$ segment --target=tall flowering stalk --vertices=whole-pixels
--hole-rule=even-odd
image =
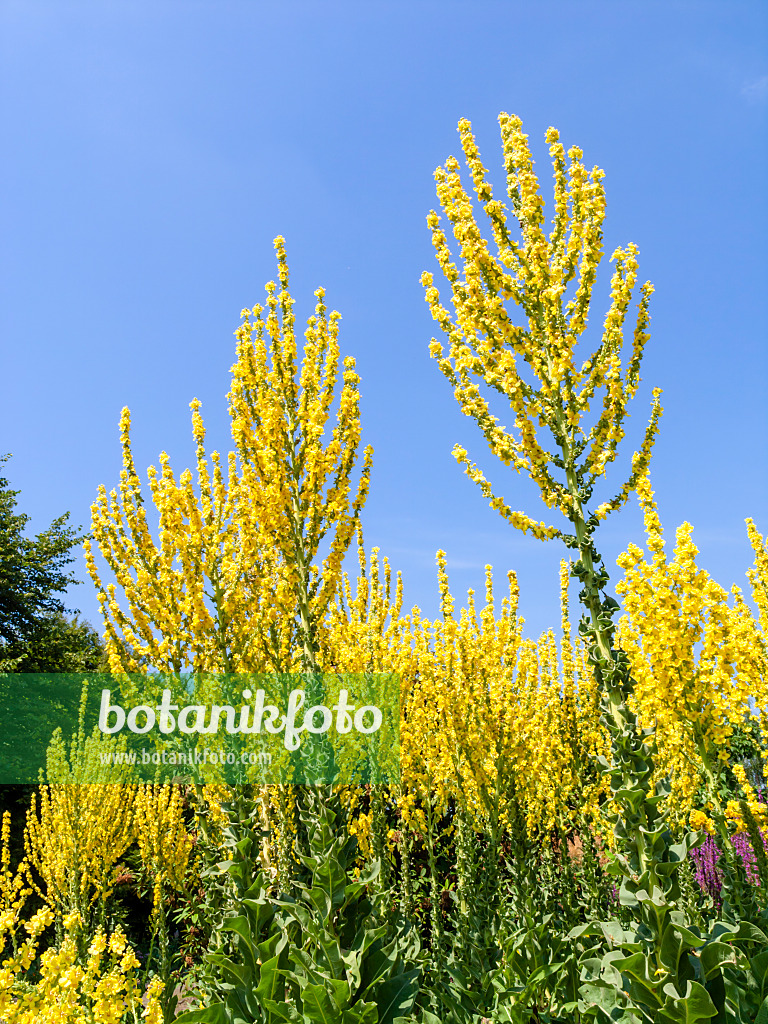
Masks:
[[[627,655],[615,642],[616,601],[604,591],[609,578],[593,539],[599,523],[625,503],[647,472],[661,412],[658,389],[654,390],[650,420],[628,476],[611,498],[589,511],[593,490],[617,456],[630,401],[639,389],[641,359],[649,336],[650,281],[640,287],[631,345],[623,364],[624,328],[637,282],[637,247],[616,248],[608,309],[597,348],[578,366],[576,349],[585,332],[597,270],[603,255],[604,192],[601,169],[586,170],[577,146],[566,153],[555,128],[546,131],[554,172],[554,211],[549,234],[545,233],[543,201],[521,119],[502,113],[499,117],[507,181],[508,205],[495,198],[468,121],[458,123],[461,142],[477,200],[488,219],[495,253],[478,228],[473,199],[462,183],[459,162],[453,156],[435,172],[438,198],[452,230],[459,258],[456,262],[436,211],[427,216],[438,263],[450,286],[453,313],[444,305],[429,273],[423,275],[427,303],[448,341],[447,352],[435,338],[430,348],[464,413],[477,422],[492,453],[508,468],[529,474],[548,509],[558,509],[570,526],[564,530],[513,510],[459,445],[453,455],[499,513],[516,528],[541,540],[559,538],[579,556],[570,572],[581,581],[580,599],[585,612],[579,627],[601,695],[602,718],[611,736],[611,758],[598,758],[611,782],[616,852],[611,870],[621,876],[620,901],[633,909],[638,930],[618,943],[629,955],[620,959],[588,957],[581,965],[580,1009],[591,1012],[604,998],[607,983],[616,1006],[628,1007],[643,1020],[665,1019],[682,1004],[718,1012],[705,988],[679,967],[680,957],[664,960],[670,942],[681,952],[697,942],[674,908],[680,897],[675,868],[700,837],[690,834],[674,847],[661,805],[669,789],[665,780],[654,782],[653,729],[641,729],[630,705],[633,683]],[[507,402],[516,429],[508,430],[491,410],[489,394]],[[518,324],[506,306],[511,301],[523,316]],[[589,935],[589,926],[572,933],[576,939]],[[599,394],[602,399],[596,414],[589,416]],[[513,238],[514,221],[521,232]]]
[[[538,486],[546,507],[558,509],[573,527],[570,533],[512,510],[459,445],[453,454],[498,512],[515,527],[540,539],[560,538],[580,555],[572,571],[583,582],[582,598],[588,617],[584,628],[596,674],[610,695],[610,715],[618,723],[622,716],[616,711],[627,690],[625,661],[614,648],[612,614],[617,605],[601,593],[608,579],[592,540],[598,522],[625,503],[647,469],[661,411],[658,388],[654,393],[651,418],[639,450],[632,457],[632,472],[613,498],[589,512],[587,506],[596,484],[616,458],[629,403],[638,389],[643,352],[648,338],[650,281],[641,286],[629,358],[622,368],[623,332],[637,278],[637,248],[633,245],[615,250],[610,302],[599,345],[579,368],[575,350],[585,331],[597,269],[603,254],[604,187],[600,168],[587,173],[577,146],[566,153],[555,128],[547,131],[555,178],[554,214],[550,236],[545,235],[543,202],[521,119],[500,114],[509,207],[494,197],[468,120],[458,123],[461,142],[477,198],[488,218],[497,254],[492,253],[477,224],[472,199],[461,182],[459,162],[451,156],[435,173],[438,196],[460,252],[461,271],[455,262],[437,212],[427,217],[438,262],[450,285],[454,315],[444,306],[430,273],[421,276],[432,315],[448,338],[448,351],[434,338],[429,349],[449,382],[464,413],[477,421],[493,454],[517,472],[525,471]],[[478,382],[508,401],[517,431],[501,426]],[[516,326],[505,305],[509,299],[522,310],[525,323]],[[602,404],[595,423],[587,425],[591,407],[602,391]],[[519,224],[522,240],[512,237],[512,220]],[[549,431],[549,440],[539,438],[539,427]]]
[[[726,809],[718,806],[722,770],[729,757],[734,727],[752,722],[755,709],[765,708],[768,698],[765,672],[761,670],[760,627],[736,585],[729,593],[698,566],[690,523],[678,527],[673,557],[666,556],[664,533],[647,476],[638,483],[638,496],[644,511],[648,555],[632,543],[617,561],[626,574],[616,589],[623,598],[625,614],[619,625],[619,643],[630,662],[634,686],[632,705],[645,725],[654,725],[657,748],[657,771],[672,776],[672,813],[679,822],[690,811],[702,778],[706,781],[711,805],[717,805],[722,820]]]
[[[205,429],[198,399],[191,403],[197,472],[185,470],[177,480],[166,453],[160,453],[160,471],[151,465],[147,479],[160,526],[155,540],[132,454],[128,408],[121,415],[123,466],[119,488],[108,495],[103,485],[92,508],[92,531],[100,552],[117,581],[103,584],[90,541],[85,544],[87,564],[101,603],[110,668],[113,672],[135,672],[148,667],[172,673],[190,667],[199,672],[289,671],[300,665],[307,671],[318,671],[318,628],[341,581],[341,567],[368,491],[372,450],[366,447],[359,481],[353,482],[361,434],[358,379],[351,356],[341,361],[338,337],[339,314],[326,309],[323,289],[317,289],[315,314],[307,322],[302,360],[299,356],[284,241],[276,238],[279,284],[268,282],[266,304],[243,310],[229,397],[232,435],[236,448],[224,462],[218,452],[205,453]],[[328,430],[335,400],[339,400],[335,426]],[[324,540],[329,549],[321,567],[317,563]]]
[[[339,313],[327,311],[321,288],[299,352],[284,240],[277,237],[278,281],[266,284],[266,303],[243,311],[228,403],[235,450],[224,459],[216,452],[206,453],[205,430],[198,399],[191,403],[197,467],[176,477],[165,452],[160,455],[160,469],[148,468],[149,493],[157,515],[156,537],[132,454],[129,410],[123,410],[121,425],[123,464],[119,487],[108,494],[103,486],[92,508],[92,535],[115,581],[103,582],[92,544],[86,542],[86,560],[101,603],[110,669],[116,673],[144,671],[214,673],[302,671],[316,677],[320,668],[320,632],[341,581],[341,568],[368,492],[372,450],[365,448],[360,475],[354,480],[360,444],[359,380],[352,357],[341,360],[338,336]],[[275,799],[283,848],[290,832],[288,796],[283,790]]]
[[[230,453],[224,466],[218,452],[205,454],[205,430],[198,399],[191,403],[197,472],[185,470],[177,480],[166,452],[160,455],[160,472],[153,466],[148,467],[149,492],[158,518],[156,540],[132,454],[130,412],[126,407],[121,414],[120,428],[123,462],[119,488],[108,494],[102,485],[92,509],[92,533],[101,554],[114,577],[114,582],[103,582],[90,541],[85,542],[86,564],[98,592],[105,629],[105,645],[112,673],[137,672],[149,668],[173,674],[189,668],[197,672],[269,671],[283,662],[287,644],[283,611],[284,579],[271,540],[258,518],[258,500],[234,453]]]
[[[703,892],[707,894],[719,909],[722,905],[721,893],[723,886],[722,873],[718,866],[722,853],[714,837],[709,834],[700,847],[692,851],[692,856],[696,866],[695,878]],[[756,887],[761,885],[761,875],[759,867],[761,852],[763,860],[768,850],[768,832],[758,833],[754,837],[744,832],[737,832],[731,839],[734,849],[743,863],[747,881]]]
[[[611,297],[598,347],[579,367],[575,348],[585,332],[597,268],[601,259],[605,200],[602,170],[585,171],[581,150],[574,146],[567,155],[555,129],[547,131],[555,178],[554,213],[550,234],[545,235],[543,203],[521,119],[500,114],[509,207],[494,197],[468,120],[459,122],[459,135],[476,196],[489,221],[496,252],[492,253],[477,224],[472,199],[462,184],[458,161],[452,157],[435,172],[438,196],[459,249],[461,270],[453,258],[437,212],[427,217],[438,262],[450,285],[454,315],[443,304],[429,272],[422,277],[432,314],[449,340],[448,352],[433,338],[430,351],[450,383],[463,412],[477,421],[492,452],[508,467],[527,472],[539,488],[546,507],[559,509],[572,528],[569,532],[513,511],[459,445],[453,453],[495,508],[515,527],[540,539],[560,538],[579,555],[570,572],[582,582],[580,597],[586,613],[579,626],[603,700],[603,711],[614,741],[613,785],[616,792],[651,778],[652,767],[627,702],[632,685],[626,655],[614,644],[616,602],[603,592],[609,577],[592,539],[598,524],[612,511],[622,507],[647,470],[661,411],[657,389],[644,441],[632,457],[632,472],[613,498],[589,512],[588,505],[596,484],[616,458],[629,402],[638,389],[640,364],[648,336],[651,283],[641,286],[630,353],[624,368],[621,359],[624,326],[637,279],[637,249],[633,245],[615,250]],[[517,431],[508,431],[494,414],[480,384],[508,401]],[[644,847],[638,829],[649,824],[641,813],[633,813],[637,871],[646,867]],[[522,310],[524,324],[516,326],[506,306],[509,299]],[[595,423],[588,423],[591,406],[600,392],[603,400]],[[522,239],[513,238],[511,221],[517,221]],[[539,438],[539,427],[548,431],[549,441]]]
[[[755,557],[753,567],[746,572],[751,586],[752,598],[758,610],[757,619],[752,619],[753,627],[752,634],[753,642],[752,647],[754,672],[761,685],[763,694],[768,686],[768,536],[763,536],[751,518],[746,520],[749,538]],[[768,735],[768,700],[756,702],[763,736]],[[768,767],[768,744],[763,749],[764,768]]]
[[[45,906],[23,924],[25,935],[13,935],[14,954],[4,960],[0,974],[0,1013],[5,1024],[125,1024],[162,1024],[163,1017],[156,986],[152,984],[143,995],[139,979],[139,962],[120,926],[108,936],[100,926],[83,956],[80,951],[80,935],[72,923],[59,946],[41,950],[41,935],[53,920],[53,912]],[[33,985],[24,977],[39,954],[37,977]],[[8,922],[0,917],[0,949],[9,935]]]
[[[153,904],[153,931],[159,938],[159,977],[162,984],[162,1002],[166,1021],[172,1021],[176,1002],[172,992],[174,984],[171,974],[170,945],[166,903],[169,890],[182,890],[194,840],[187,831],[184,819],[181,792],[177,785],[149,785],[137,787],[135,802],[136,837],[143,866],[152,886]]]
[[[324,288],[316,289],[316,310],[307,323],[300,361],[284,239],[280,236],[274,242],[278,260],[278,281],[266,284],[266,303],[243,311],[229,397],[233,437],[249,489],[255,497],[258,518],[284,570],[285,617],[293,626],[292,647],[282,671],[298,668],[307,676],[308,707],[320,703],[318,685],[321,668],[320,629],[342,582],[342,564],[353,539],[368,492],[372,455],[370,446],[364,449],[361,473],[355,482],[361,435],[358,380],[353,357],[341,358],[338,338],[340,313],[326,310]],[[326,755],[322,738],[309,736],[302,752],[309,775],[317,774]],[[283,790],[276,801],[281,811],[282,863],[287,869],[288,794]],[[335,425],[331,426],[333,404],[337,403]],[[328,551],[319,565],[323,543]]]
[[[412,644],[409,620],[402,616],[403,588],[401,573],[397,573],[394,588],[390,563],[386,557],[380,559],[380,549],[375,547],[367,557],[363,544],[362,530],[358,528],[358,555],[359,571],[354,589],[348,576],[344,574],[341,588],[331,608],[323,638],[326,649],[326,660],[330,660],[339,670],[352,673],[398,671],[405,668],[404,660],[410,655]]]
[[[19,922],[21,911],[33,890],[29,882],[29,866],[24,858],[14,871],[11,867],[11,816],[9,811],[5,811],[2,816],[2,824],[0,828],[0,920],[4,929],[11,934],[15,953],[17,949],[14,928]]]
[[[327,311],[322,287],[316,291],[316,311],[307,322],[302,361],[299,365],[293,301],[288,289],[288,269],[283,238],[274,240],[278,258],[278,282],[268,282],[266,303],[243,311],[243,323],[237,332],[237,361],[232,369],[232,385],[229,396],[232,432],[249,490],[256,498],[260,523],[282,560],[295,616],[302,670],[318,673],[318,628],[341,584],[342,566],[368,493],[372,448],[364,449],[362,471],[356,485],[353,481],[361,438],[358,379],[352,356],[341,361],[338,334],[339,313]],[[320,567],[317,563],[323,541],[329,550]],[[328,430],[335,399],[338,403],[335,426]]]
[[[104,749],[97,736],[85,737],[81,729],[67,750],[59,729],[55,732],[47,753],[47,782],[33,794],[24,836],[27,863],[37,871],[45,887],[37,892],[54,913],[58,938],[63,939],[63,920],[70,916],[80,930],[81,948],[96,927],[106,924],[108,902],[114,886],[114,868],[135,839],[134,807],[135,785],[102,783],[104,771],[100,764],[100,754]]]

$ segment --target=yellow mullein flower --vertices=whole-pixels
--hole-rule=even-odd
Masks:
[[[142,1001],[137,976],[139,962],[120,929],[107,938],[102,929],[97,930],[85,966],[78,962],[78,944],[72,931],[67,932],[59,948],[49,948],[39,957],[39,979],[34,983],[17,984],[38,953],[39,935],[52,922],[53,914],[46,908],[24,924],[31,938],[5,960],[0,975],[0,1014],[8,1024],[121,1024],[129,1014],[132,1018],[140,1012]],[[152,1020],[158,1022],[156,997],[146,1001],[153,1014]]]
[[[493,254],[477,223],[472,199],[461,180],[459,162],[451,156],[435,173],[438,199],[452,230],[460,261],[455,263],[437,212],[431,211],[427,219],[439,267],[450,284],[453,314],[442,303],[431,273],[422,274],[426,302],[449,342],[448,354],[434,338],[429,350],[451,384],[462,411],[478,423],[489,447],[505,466],[527,473],[539,487],[543,501],[573,522],[582,518],[583,493],[575,474],[576,458],[583,455],[582,471],[588,491],[616,457],[628,404],[638,390],[640,361],[648,338],[649,304],[653,288],[648,281],[641,288],[631,352],[624,369],[620,358],[625,320],[638,278],[637,248],[633,245],[614,251],[609,310],[605,316],[601,342],[594,354],[579,367],[575,358],[576,347],[585,330],[597,266],[602,258],[602,225],[606,211],[602,170],[587,172],[577,146],[566,153],[554,127],[546,132],[555,171],[554,214],[550,236],[544,233],[544,204],[520,118],[499,115],[510,205],[495,200],[469,121],[458,122],[461,144],[478,203],[487,217],[497,254]],[[559,530],[510,509],[459,445],[453,455],[497,511],[516,528],[543,540],[561,535]],[[632,473],[615,498],[601,505],[595,514],[598,520],[625,502],[648,463],[661,412],[655,391],[651,421],[633,462]],[[490,398],[496,393],[508,402],[514,417],[514,431],[503,426],[491,410]],[[590,430],[581,425],[599,388],[604,390],[602,410]],[[539,440],[537,425],[548,428],[560,451],[557,459]],[[523,313],[523,326],[514,324],[505,302],[510,299]],[[522,366],[526,364],[538,382],[533,386]],[[513,238],[512,220],[520,227],[521,240]],[[561,468],[564,479],[556,480],[551,467]],[[565,303],[564,294],[574,285],[573,297]]]
[[[697,808],[693,808],[689,813],[689,822],[691,829],[698,831],[705,830],[711,835],[715,834],[716,828],[714,823],[705,812]]]
[[[158,912],[163,896],[163,889],[166,884],[175,890],[181,888],[193,846],[193,837],[187,832],[183,814],[181,793],[178,786],[149,784],[139,787],[135,798],[136,836],[142,861],[154,884],[154,909]]]
[[[471,590],[467,606],[456,616],[448,583],[445,554],[438,552],[438,573],[443,619],[433,623],[423,622],[415,611],[412,615],[411,681],[405,691],[401,725],[402,811],[419,832],[426,826],[413,798],[430,800],[436,813],[443,813],[450,798],[459,802],[479,831],[503,828],[513,810],[520,809],[530,832],[549,829],[558,824],[574,828],[574,807],[585,808],[587,816],[595,815],[604,783],[583,778],[583,767],[595,754],[606,752],[607,740],[600,722],[596,685],[580,646],[573,651],[564,600],[563,635],[559,653],[553,633],[545,634],[537,643],[522,638],[523,619],[517,615],[518,589],[513,573],[509,578],[509,593],[496,615],[491,570],[487,566],[485,604],[478,612]]]
[[[647,475],[638,482],[638,496],[644,511],[649,557],[633,544],[617,560],[625,574],[616,591],[623,596],[625,615],[619,625],[619,642],[629,658],[634,682],[633,706],[644,726],[655,726],[657,749],[657,774],[672,776],[674,816],[679,820],[690,811],[703,774],[711,763],[727,760],[734,724],[753,720],[752,700],[759,707],[764,706],[764,675],[756,664],[758,626],[735,587],[728,593],[698,567],[690,523],[678,527],[673,558],[667,558],[662,527]]]
[[[10,930],[13,923],[17,920],[26,900],[34,891],[29,882],[29,870],[27,860],[23,859],[14,872],[11,868],[10,838],[11,834],[11,816],[9,811],[4,811],[2,818],[2,826],[0,830],[0,913],[3,917],[2,930]]]
[[[82,926],[91,914],[94,904],[103,905],[109,896],[113,881],[113,868],[133,840],[133,786],[61,783],[41,786],[38,794],[33,794],[32,805],[27,817],[25,840],[28,861],[39,873],[45,885],[43,897],[54,910],[66,917],[67,926]]]
[[[233,437],[256,503],[254,513],[289,573],[290,608],[288,618],[296,624],[301,670],[318,672],[320,626],[341,584],[343,563],[368,493],[372,449],[365,448],[360,479],[353,486],[353,473],[360,444],[359,380],[352,357],[341,360],[338,333],[339,313],[326,311],[324,289],[317,289],[315,314],[308,320],[302,361],[299,366],[292,298],[288,291],[288,269],[283,238],[276,238],[280,291],[273,282],[268,283],[266,307],[256,306],[238,331],[237,361],[232,369],[232,386],[229,395]],[[326,437],[334,398],[338,398],[335,426]],[[320,544],[325,539],[328,552],[321,566],[316,565]]]

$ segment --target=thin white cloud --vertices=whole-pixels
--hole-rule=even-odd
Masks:
[[[742,95],[750,101],[756,103],[765,102],[768,98],[768,75],[763,76],[745,84],[741,90]]]

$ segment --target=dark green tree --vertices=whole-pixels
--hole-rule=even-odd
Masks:
[[[87,623],[77,619],[75,610],[65,608],[63,597],[68,587],[79,582],[66,567],[75,560],[73,552],[85,536],[68,524],[69,512],[57,517],[48,529],[34,537],[25,536],[25,529],[31,517],[17,511],[17,496],[21,492],[11,489],[8,479],[0,476],[0,672],[80,672],[97,670],[101,659],[101,645],[97,632]],[[0,457],[0,463],[6,462],[10,456]]]

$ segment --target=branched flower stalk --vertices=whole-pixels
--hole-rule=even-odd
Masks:
[[[167,906],[168,890],[182,891],[193,843],[184,823],[181,791],[177,786],[148,784],[137,788],[135,800],[136,836],[143,867],[152,886],[153,911],[152,916],[153,934],[157,935],[159,942],[159,976],[162,982],[162,1003],[166,1022],[172,1021],[175,1008],[173,993],[174,983],[171,973],[171,961]]]
[[[318,628],[340,585],[343,563],[368,493],[372,454],[370,446],[364,450],[362,472],[355,488],[352,483],[361,437],[358,380],[353,357],[344,358],[340,394],[337,389],[341,359],[338,338],[339,313],[326,311],[323,288],[316,290],[316,313],[308,320],[302,363],[298,363],[293,300],[288,291],[288,269],[283,238],[275,239],[280,290],[274,282],[268,283],[266,305],[243,311],[243,323],[236,333],[239,342],[229,398],[233,437],[244,468],[244,475],[259,500],[259,520],[285,564],[294,603],[302,670],[311,676],[320,672]],[[321,568],[316,564],[321,543],[328,536],[330,548]],[[334,399],[339,399],[335,426],[327,439],[326,435]]]
[[[648,337],[650,281],[641,286],[630,356],[622,373],[623,330],[637,278],[637,250],[634,244],[614,251],[611,299],[598,348],[577,368],[576,347],[586,329],[591,296],[603,250],[602,233],[605,205],[602,170],[585,171],[581,150],[574,146],[567,155],[555,129],[547,131],[555,178],[555,212],[549,237],[544,232],[543,202],[521,119],[502,114],[500,118],[510,208],[494,197],[469,122],[461,120],[458,130],[478,201],[488,216],[497,253],[492,254],[478,227],[471,198],[462,185],[458,161],[453,157],[435,172],[438,196],[460,251],[463,276],[454,260],[436,211],[427,217],[438,262],[451,287],[454,315],[443,305],[430,273],[422,276],[431,313],[449,339],[448,352],[433,338],[430,351],[450,383],[463,412],[478,423],[492,452],[508,467],[527,473],[539,488],[545,504],[560,511],[572,527],[568,532],[511,510],[460,446],[453,453],[496,510],[515,527],[540,539],[559,538],[579,555],[570,572],[583,584],[579,597],[585,612],[579,626],[602,696],[603,714],[613,740],[614,791],[647,779],[652,767],[648,751],[627,703],[632,683],[626,655],[614,644],[616,601],[604,592],[609,577],[592,538],[600,522],[625,503],[647,471],[661,411],[658,389],[654,390],[651,416],[641,447],[633,454],[631,474],[615,495],[590,513],[587,506],[595,486],[617,456],[629,403],[638,389],[640,364]],[[500,424],[476,380],[509,401],[517,430],[513,433]],[[636,832],[637,868],[645,867],[645,852],[636,830],[649,824],[641,812],[628,827]],[[524,312],[525,326],[515,326],[504,304],[510,298]],[[603,391],[600,415],[590,428],[586,419],[599,391]],[[556,447],[552,452],[541,445],[536,428],[545,427]],[[513,218],[519,225],[523,241],[514,239],[509,224]]]
[[[317,302],[314,315],[308,320],[301,364],[299,358],[284,239],[276,238],[279,284],[268,282],[266,303],[243,311],[243,323],[236,333],[238,345],[229,397],[232,433],[250,489],[258,496],[258,519],[280,558],[286,574],[285,599],[295,632],[301,670],[307,677],[307,706],[320,704],[318,686],[321,669],[320,626],[342,583],[342,564],[355,533],[368,492],[372,455],[370,446],[364,450],[362,471],[355,487],[353,482],[361,436],[358,383],[353,357],[341,361],[338,334],[339,313],[327,311],[322,287],[315,292]],[[307,768],[315,758],[322,773],[323,741],[310,737],[305,740]],[[338,403],[335,427],[327,431],[335,399]],[[320,546],[325,541],[329,552],[318,566]]]
[[[110,669],[117,674],[152,669],[174,674],[192,668],[196,673],[303,672],[307,677],[307,706],[322,702],[312,699],[322,667],[320,630],[341,583],[342,565],[368,493],[372,450],[366,447],[358,480],[353,482],[360,444],[359,380],[352,357],[341,359],[338,337],[339,313],[326,311],[323,289],[317,289],[315,314],[308,320],[301,359],[298,347],[284,240],[277,237],[278,281],[266,284],[266,304],[243,310],[228,402],[235,450],[223,461],[218,452],[205,453],[205,430],[198,399],[191,403],[197,474],[186,469],[177,480],[165,452],[160,455],[160,471],[150,466],[147,477],[159,527],[155,539],[131,449],[129,409],[122,410],[121,425],[123,464],[119,488],[109,493],[102,486],[92,510],[94,540],[116,583],[104,583],[90,542],[86,543],[86,560],[101,603]],[[280,868],[287,872],[295,826],[291,796],[285,789],[269,802],[276,812]],[[313,743],[305,741],[310,763]],[[319,564],[322,544],[328,552]]]
[[[578,147],[565,151],[555,128],[545,134],[554,168],[554,213],[549,234],[545,234],[544,205],[522,121],[503,113],[499,117],[507,181],[507,205],[494,197],[469,121],[459,122],[461,143],[476,199],[489,221],[495,253],[477,226],[474,200],[462,184],[459,161],[452,156],[435,173],[438,198],[452,230],[459,257],[456,261],[436,211],[427,217],[438,262],[450,286],[453,313],[444,304],[429,272],[422,275],[427,304],[448,340],[447,350],[433,337],[429,351],[452,386],[461,410],[478,424],[492,453],[508,468],[529,474],[548,509],[558,509],[569,525],[564,529],[538,521],[508,505],[460,445],[453,455],[498,512],[516,528],[541,540],[558,538],[578,555],[570,573],[582,583],[579,596],[584,612],[578,628],[600,691],[602,720],[611,737],[611,757],[600,761],[611,782],[613,833],[617,849],[612,868],[622,877],[620,897],[647,929],[658,955],[666,917],[679,894],[673,871],[697,837],[690,835],[674,848],[662,805],[669,788],[664,779],[654,782],[653,728],[641,728],[630,705],[633,683],[627,654],[616,644],[614,619],[619,605],[606,591],[609,576],[593,540],[600,522],[623,505],[646,476],[661,413],[659,388],[654,390],[651,416],[628,477],[613,497],[589,511],[594,488],[617,457],[629,404],[639,387],[641,359],[649,336],[650,281],[640,287],[629,355],[622,366],[625,326],[638,278],[637,248],[632,244],[614,251],[609,305],[598,346],[579,367],[575,350],[586,330],[590,303],[603,251],[604,176],[599,167],[587,172]],[[490,408],[493,393],[508,402],[515,430],[505,428]],[[649,1019],[663,1004],[659,983],[649,985]],[[522,311],[523,323],[518,325],[507,310],[509,300]],[[652,922],[649,898],[664,908]],[[603,396],[598,412],[589,416],[598,395]],[[513,237],[512,222],[516,221],[522,238]],[[666,973],[677,984],[676,968]]]
[[[500,118],[510,204],[522,233],[522,243],[512,238],[506,206],[494,197],[468,121],[460,121],[459,134],[478,199],[489,219],[498,254],[493,256],[477,225],[471,199],[461,183],[458,160],[451,158],[435,173],[438,195],[460,250],[464,276],[454,262],[436,212],[428,217],[438,261],[451,286],[454,317],[442,303],[430,273],[422,275],[429,307],[449,340],[448,352],[433,338],[430,351],[452,386],[463,412],[478,422],[492,452],[508,467],[526,471],[539,487],[546,506],[560,510],[573,528],[569,533],[511,510],[460,446],[453,453],[500,514],[517,528],[540,539],[559,538],[579,553],[571,572],[582,581],[581,600],[587,615],[580,632],[588,641],[594,670],[609,697],[607,712],[618,727],[625,718],[619,709],[629,689],[625,660],[613,644],[615,601],[603,594],[608,577],[592,539],[599,522],[624,504],[647,470],[661,412],[658,389],[654,391],[651,419],[639,450],[633,456],[631,474],[615,496],[590,513],[586,507],[598,480],[616,458],[628,404],[638,389],[640,363],[648,337],[650,281],[642,285],[629,361],[622,375],[623,329],[637,277],[637,248],[633,245],[615,251],[610,303],[599,347],[578,369],[574,351],[584,331],[597,268],[602,256],[602,224],[606,208],[601,170],[585,171],[581,150],[573,146],[568,167],[556,129],[547,132],[555,173],[555,215],[548,239],[543,230],[543,202],[520,119],[503,114]],[[507,399],[515,416],[516,435],[500,424],[474,378]],[[515,327],[504,305],[512,298],[528,319],[525,326]],[[600,416],[589,429],[585,422],[598,390],[604,391]],[[555,454],[541,447],[536,426],[547,428],[558,449]],[[569,287],[573,294],[568,302],[562,300]]]

